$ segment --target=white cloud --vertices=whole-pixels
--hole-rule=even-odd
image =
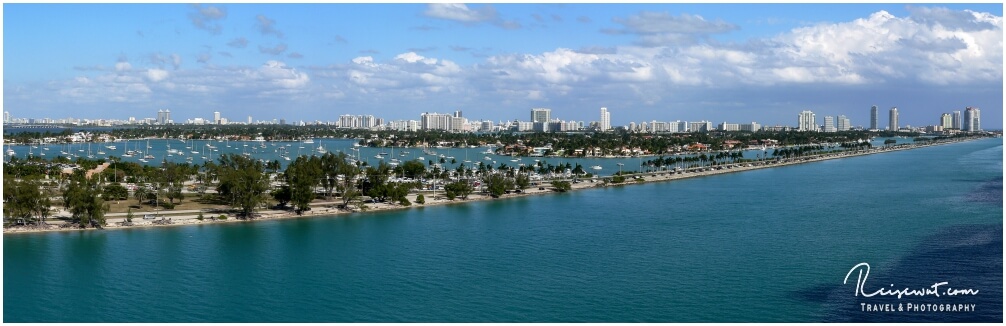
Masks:
[[[165,70],[159,69],[148,69],[147,72],[147,78],[152,81],[154,82],[158,82],[168,78],[169,73]]]
[[[125,72],[131,70],[132,66],[129,62],[117,62],[115,65],[115,70],[119,72]]]
[[[491,5],[486,5],[474,10],[463,4],[439,3],[429,4],[427,8],[423,13],[427,17],[456,21],[470,25],[487,22],[505,29],[518,29],[522,26],[515,21],[508,21],[501,18],[496,10]]]
[[[485,5],[481,10],[477,11],[470,9],[464,4],[438,3],[433,4],[429,4],[427,10],[423,13],[428,17],[451,20],[469,23],[488,21],[496,19],[497,14],[493,8]]]

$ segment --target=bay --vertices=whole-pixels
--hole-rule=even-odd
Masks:
[[[4,322],[357,322],[533,322],[892,321],[943,321],[1000,320],[1002,315],[1002,139],[985,140],[661,183],[591,189],[562,194],[332,217],[169,228],[4,235]],[[859,310],[865,298],[853,296],[853,286],[841,283],[851,267],[868,261],[877,285],[924,286],[949,279],[954,287],[980,289],[976,296],[933,299],[943,303],[975,303],[980,310],[973,313],[868,314]]]

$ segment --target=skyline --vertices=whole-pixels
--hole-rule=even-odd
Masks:
[[[184,5],[4,4],[4,110],[21,117],[141,118],[160,109],[169,109],[178,117],[210,117],[214,111],[239,113],[260,119],[335,120],[342,114],[375,114],[389,120],[415,119],[419,113],[465,111],[467,117],[494,120],[524,118],[531,108],[550,108],[554,118],[595,121],[602,106],[612,112],[612,126],[651,120],[757,121],[764,125],[794,125],[796,113],[807,109],[821,116],[846,116],[856,125],[866,125],[873,104],[884,110],[898,106],[902,125],[936,125],[941,114],[974,106],[983,109],[983,129],[1002,129],[1002,4],[929,5],[649,4],[630,5],[432,4]]]

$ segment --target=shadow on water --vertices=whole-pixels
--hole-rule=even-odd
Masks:
[[[871,269],[863,291],[870,293],[882,287],[889,289],[930,289],[935,283],[944,282],[949,283],[939,287],[939,298],[933,295],[921,296],[906,295],[901,298],[877,295],[869,298],[854,295],[857,272],[853,272],[847,285],[841,284],[841,280],[837,280],[834,285],[815,285],[792,295],[804,300],[821,304],[824,310],[822,321],[835,322],[1001,322],[1003,311],[1003,229],[1001,224],[988,225],[962,225],[950,227],[927,238],[907,256],[899,260],[888,270]],[[963,312],[922,310],[908,311],[908,304],[919,305],[974,305],[974,311]],[[895,311],[864,311],[863,303],[876,306],[890,304]],[[980,291],[975,295],[946,295],[948,289],[960,290],[971,289]],[[906,311],[898,311],[900,305],[904,306]]]
[[[1003,178],[999,176],[999,178],[983,182],[980,187],[967,195],[967,201],[971,202],[994,203],[998,203],[1000,207],[1002,207],[1003,199]]]

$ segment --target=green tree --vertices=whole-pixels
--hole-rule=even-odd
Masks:
[[[316,157],[301,156],[294,160],[287,168],[284,173],[290,192],[290,202],[294,205],[295,209],[298,214],[310,209],[310,202],[315,199],[315,188],[321,181],[324,175],[321,160]]]
[[[569,181],[562,181],[556,180],[551,183],[555,191],[560,192],[564,192],[568,191],[572,189],[571,185]]]
[[[519,173],[515,178],[515,179],[514,183],[517,188],[522,190],[527,189],[530,185],[530,178],[527,174]]]
[[[109,208],[102,198],[102,187],[96,182],[82,178],[73,177],[63,194],[63,207],[70,211],[74,222],[78,223],[80,227],[84,228],[92,226],[99,227],[105,225],[105,214]]]
[[[119,183],[114,183],[106,186],[105,185],[104,192],[102,195],[104,200],[113,200],[117,201],[127,199],[128,197],[128,190]]]
[[[513,180],[499,173],[491,174],[483,178],[483,183],[485,184],[486,190],[492,198],[497,198],[503,195],[506,191],[514,188],[514,184]]]
[[[271,193],[273,197],[278,203],[278,205],[282,207],[287,205],[291,200],[292,195],[291,190],[289,185],[283,185],[278,188],[274,189]]]
[[[239,215],[249,219],[255,209],[265,202],[269,183],[268,175],[265,173],[264,166],[261,162],[238,154],[225,154],[219,159],[220,163],[219,182],[217,190],[221,197],[233,207],[239,209]]]
[[[472,193],[474,189],[468,181],[464,180],[458,180],[445,185],[445,195],[448,199],[452,200],[457,197],[459,197],[464,200]]]
[[[417,179],[423,176],[426,170],[425,164],[424,166],[422,162],[412,160],[402,163],[400,166],[403,171],[404,176],[408,178]]]
[[[416,199],[416,203],[419,204],[425,204],[425,196],[424,198],[423,194],[418,194]]]

